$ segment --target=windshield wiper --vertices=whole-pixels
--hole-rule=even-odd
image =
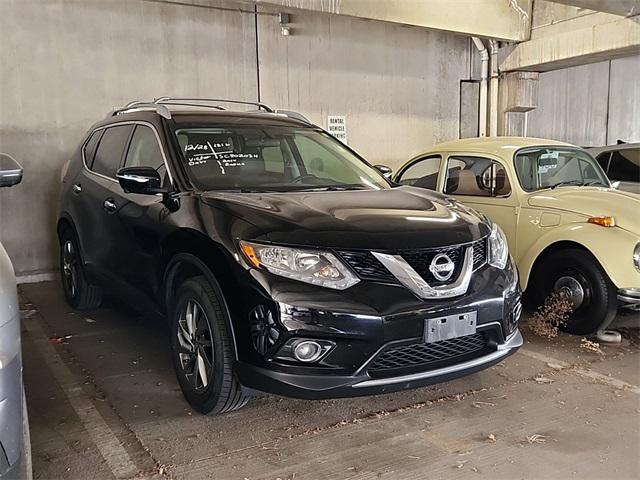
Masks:
[[[571,185],[576,185],[583,186],[584,184],[582,181],[578,180],[571,180],[567,181],[559,182],[548,187],[551,189],[554,189],[560,186]]]
[[[304,188],[294,191],[336,191],[357,190],[362,190],[367,188],[361,185],[331,185],[329,186],[323,186]]]

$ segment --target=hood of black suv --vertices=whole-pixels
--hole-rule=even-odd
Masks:
[[[246,193],[212,192],[203,193],[201,197],[203,203],[249,222],[263,232],[265,240],[278,244],[323,247],[390,250],[434,247],[471,242],[489,234],[491,229],[471,210],[459,204],[452,204],[448,199],[437,193],[411,187],[399,187],[386,190],[370,190],[270,193]]]

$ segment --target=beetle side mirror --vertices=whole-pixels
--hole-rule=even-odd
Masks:
[[[393,172],[391,168],[385,165],[377,164],[379,165],[374,165],[374,168],[380,172],[384,177],[390,180]]]
[[[161,187],[162,180],[158,171],[151,167],[126,167],[118,170],[116,176],[121,186],[125,193],[132,193],[149,195],[153,195],[163,193],[168,193],[167,189]]]
[[[21,182],[23,175],[23,170],[16,160],[9,155],[8,154],[0,153],[0,187],[8,187],[16,185]]]

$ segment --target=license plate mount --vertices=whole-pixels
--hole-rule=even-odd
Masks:
[[[464,336],[475,334],[477,329],[477,312],[473,311],[464,313],[425,319],[424,334],[424,341],[427,343],[432,343]]]

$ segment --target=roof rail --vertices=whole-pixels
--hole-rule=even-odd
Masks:
[[[196,106],[214,108],[225,110],[225,108],[218,105],[213,106],[188,103],[184,102],[218,102],[245,105],[252,105],[264,110],[269,113],[275,113],[271,107],[263,103],[259,102],[240,101],[236,100],[222,99],[193,98],[165,97],[161,97],[153,100],[157,104],[181,105]]]
[[[287,116],[287,117],[301,121],[310,124],[312,123],[309,119],[302,114],[298,112],[286,110],[275,110],[275,113]]]
[[[114,110],[108,115],[113,116],[133,111],[155,111],[164,118],[171,120],[172,116],[168,106],[187,106],[216,109],[226,111],[225,107],[210,103],[219,102],[243,105],[252,105],[258,107],[258,111],[262,110],[268,113],[273,113],[286,116],[312,125],[312,122],[300,113],[294,111],[282,110],[275,110],[264,103],[223,99],[191,98],[168,97],[166,96],[157,98],[150,102],[133,101],[120,108]]]
[[[109,113],[109,116],[115,116],[123,113],[127,113],[133,111],[143,111],[145,110],[156,111],[158,114],[167,119],[171,119],[171,114],[168,108],[164,105],[146,102],[135,101],[129,102],[126,106],[119,108],[114,109],[113,111]]]

